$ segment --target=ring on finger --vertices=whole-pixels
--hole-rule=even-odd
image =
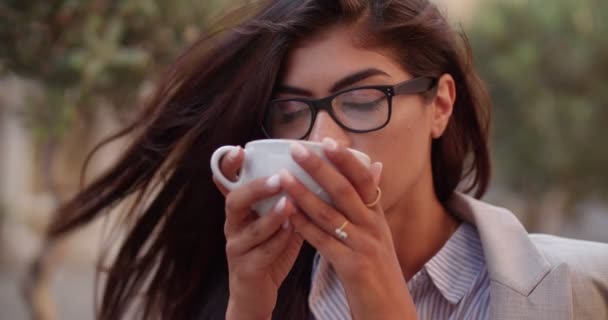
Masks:
[[[378,204],[381,198],[382,193],[380,188],[381,187],[377,186],[376,191],[376,198],[370,203],[365,203],[365,206],[369,208],[370,208]]]
[[[335,233],[338,238],[339,239],[343,241],[347,239],[348,237],[348,233],[344,231],[344,228],[347,226],[348,222],[349,221],[344,221],[344,222],[340,227],[335,229]]]

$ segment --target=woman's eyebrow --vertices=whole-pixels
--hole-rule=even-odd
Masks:
[[[338,91],[354,84],[370,77],[378,75],[389,76],[386,72],[375,68],[371,68],[356,72],[341,79],[335,82],[332,86],[330,92],[332,93]],[[276,87],[275,93],[283,93],[299,95],[304,96],[311,96],[314,94],[310,91],[305,89],[282,84]]]
[[[334,83],[330,91],[331,93],[338,91],[354,84],[370,77],[378,75],[389,76],[388,74],[381,70],[374,68],[370,68],[355,73],[341,79]]]

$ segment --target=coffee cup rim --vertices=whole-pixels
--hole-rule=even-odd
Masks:
[[[322,142],[316,142],[303,140],[287,139],[262,139],[258,140],[254,140],[246,143],[245,148],[250,145],[266,144],[279,143],[283,143],[288,144],[296,142],[300,143],[304,145],[315,146],[320,146]],[[351,148],[347,148],[352,152],[364,157],[371,164],[371,159],[368,155],[361,151]]]

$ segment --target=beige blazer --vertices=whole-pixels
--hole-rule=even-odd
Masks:
[[[476,226],[481,239],[490,279],[490,319],[505,320],[509,319],[526,320],[595,319],[608,320],[608,244],[568,239],[548,235],[528,234],[516,217],[508,210],[490,205],[463,194],[455,193],[448,205],[452,211],[463,220]]]

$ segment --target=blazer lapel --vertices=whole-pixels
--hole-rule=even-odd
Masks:
[[[448,204],[449,209],[461,219],[476,226],[482,243],[491,284],[490,310],[492,319],[532,319],[536,320],[549,319],[572,319],[571,291],[567,265],[560,265],[553,269],[550,264],[532,242],[523,226],[510,211],[481,202],[469,196],[456,192]]]

